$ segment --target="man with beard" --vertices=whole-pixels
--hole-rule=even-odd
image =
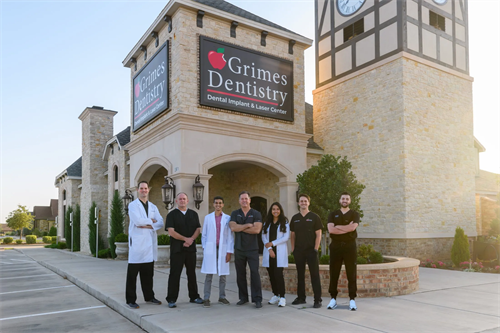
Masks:
[[[348,289],[350,301],[349,305],[349,309],[353,311],[357,310],[355,299],[357,290],[356,279],[356,271],[357,251],[356,242],[357,234],[356,229],[359,223],[360,219],[358,212],[349,209],[351,198],[349,193],[345,192],[341,194],[340,202],[341,208],[329,214],[327,227],[331,237],[330,252],[330,281],[329,292],[332,298],[326,309],[333,309],[337,307],[336,297],[338,293],[337,285],[342,265],[344,262],[348,283]]]

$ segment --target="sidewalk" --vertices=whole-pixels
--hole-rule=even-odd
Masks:
[[[124,297],[127,262],[99,259],[59,250],[40,248],[16,249],[72,282],[148,332],[261,331],[323,332],[327,331],[364,332],[500,332],[500,274],[469,273],[426,268],[420,268],[420,290],[414,294],[394,297],[357,299],[358,312],[348,311],[348,299],[338,299],[338,309],[326,310],[329,298],[323,298],[323,308],[312,309],[312,297],[308,297],[306,307],[290,305],[297,295],[286,295],[288,305],[284,308],[268,305],[267,301],[272,297],[271,292],[263,291],[263,309],[257,309],[250,303],[237,307],[238,295],[233,266],[227,282],[226,294],[231,306],[220,305],[216,302],[218,297],[218,279],[214,278],[211,297],[212,307],[206,308],[189,302],[186,277],[183,273],[179,298],[175,309],[168,309],[165,299],[169,268],[156,269],[154,279],[156,297],[164,303],[160,306],[145,304],[138,284],[138,311],[126,307]],[[203,292],[204,275],[197,268],[198,287],[201,297]]]

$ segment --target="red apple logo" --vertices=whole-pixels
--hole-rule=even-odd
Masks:
[[[220,69],[220,70],[224,68],[226,64],[226,60],[224,58],[224,48],[219,48],[218,47],[217,52],[211,50],[208,54],[208,58],[211,65],[216,69]]]
[[[136,98],[138,98],[140,94],[140,86],[138,82],[135,87],[135,94]]]

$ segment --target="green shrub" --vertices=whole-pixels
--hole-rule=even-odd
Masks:
[[[381,253],[374,250],[372,245],[370,244],[368,245],[360,245],[357,252],[358,256],[357,261],[358,264],[379,263],[383,263],[383,256]],[[360,258],[364,258],[364,262],[362,259],[360,263]]]
[[[48,232],[46,231],[45,230],[42,234],[42,237],[48,236]]]
[[[52,236],[43,236],[42,241],[43,239],[43,243],[47,243],[48,244],[52,243]]]
[[[375,251],[371,253],[370,252],[369,259],[370,263],[382,263],[384,262],[383,255],[379,252]]]
[[[43,248],[58,248],[58,244],[53,244],[55,243],[48,245],[43,246],[45,247]]]
[[[90,251],[93,255],[99,254],[96,251],[100,249],[104,249],[105,245],[102,237],[102,233],[98,233],[98,225],[94,223],[96,219],[96,208],[97,206],[94,200],[89,210],[88,223],[89,234],[88,239]],[[98,211],[97,215],[99,215]]]
[[[22,233],[25,236],[33,234],[31,229],[25,228],[23,228]],[[19,231],[17,231],[16,234],[19,234]]]
[[[52,241],[53,243],[57,241],[57,236],[52,236]]]
[[[196,245],[197,244],[201,244],[202,243],[201,240],[202,237],[201,232],[195,240]]]
[[[496,218],[492,220],[490,224],[490,230],[488,231],[488,235],[491,236],[495,237],[499,235],[500,235],[500,219],[498,218]]]
[[[368,260],[361,256],[358,256],[357,259],[357,264],[367,264],[368,262]]]
[[[115,191],[111,204],[110,223],[109,243],[112,257],[116,259],[116,253],[115,236],[121,233],[124,233],[124,228],[125,214],[123,208],[123,202],[118,193],[118,191]]]
[[[36,244],[37,240],[37,236],[35,235],[29,235],[25,237],[26,239],[26,243],[29,244]]]
[[[451,257],[452,261],[457,268],[461,262],[469,261],[470,257],[469,248],[469,244],[468,239],[464,232],[464,231],[461,227],[457,227],[456,230],[454,240],[451,251]]]
[[[170,245],[170,236],[166,234],[161,234],[163,235],[158,235],[158,245]]]
[[[36,235],[36,237],[42,237],[42,233],[38,228],[34,228],[32,234],[32,235]]]
[[[3,243],[6,244],[11,244],[13,242],[13,238],[11,237],[7,237],[3,239]]]
[[[294,255],[292,254],[291,253],[288,257],[288,263],[295,263]]]
[[[71,236],[72,238],[71,232],[71,228],[70,224],[71,222],[70,220],[71,214],[73,211],[73,210],[72,206],[69,206],[66,211],[64,218],[64,237],[69,244],[71,244]]]
[[[22,239],[17,239],[16,242],[16,244],[22,244],[23,240],[22,242]]]
[[[115,242],[128,242],[128,235],[127,235],[123,233],[116,235],[115,238]]]
[[[108,247],[107,249],[103,249],[98,251],[98,258],[111,258],[111,251]]]
[[[81,241],[80,237],[81,219],[81,212],[80,205],[78,204],[77,203],[73,211],[73,229],[74,227],[73,234],[73,252],[80,251],[80,245]]]
[[[55,248],[62,249],[66,249],[67,247],[67,243],[65,242],[58,242],[60,243],[54,245],[58,246]]]
[[[52,226],[49,231],[48,236],[57,236],[57,228],[53,226]]]
[[[319,259],[319,264],[329,264],[330,260],[330,256],[328,255],[322,255]]]

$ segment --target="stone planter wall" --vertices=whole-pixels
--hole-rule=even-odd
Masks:
[[[420,261],[412,258],[384,256],[385,259],[393,262],[378,264],[357,265],[357,277],[358,297],[384,297],[409,294],[419,289],[419,267]],[[297,276],[295,264],[289,264],[289,267],[284,269],[284,275],[287,294],[297,295]],[[329,269],[329,265],[320,265],[320,272],[322,292],[322,297],[331,297],[328,291],[330,278]],[[339,291],[338,297],[348,297],[347,279],[345,273],[345,269],[343,265],[338,285]],[[269,278],[266,268],[260,266],[260,272],[262,284],[262,288],[266,290],[271,290]],[[310,280],[310,275],[306,265],[305,283],[306,285],[306,295],[313,296],[312,286]]]

